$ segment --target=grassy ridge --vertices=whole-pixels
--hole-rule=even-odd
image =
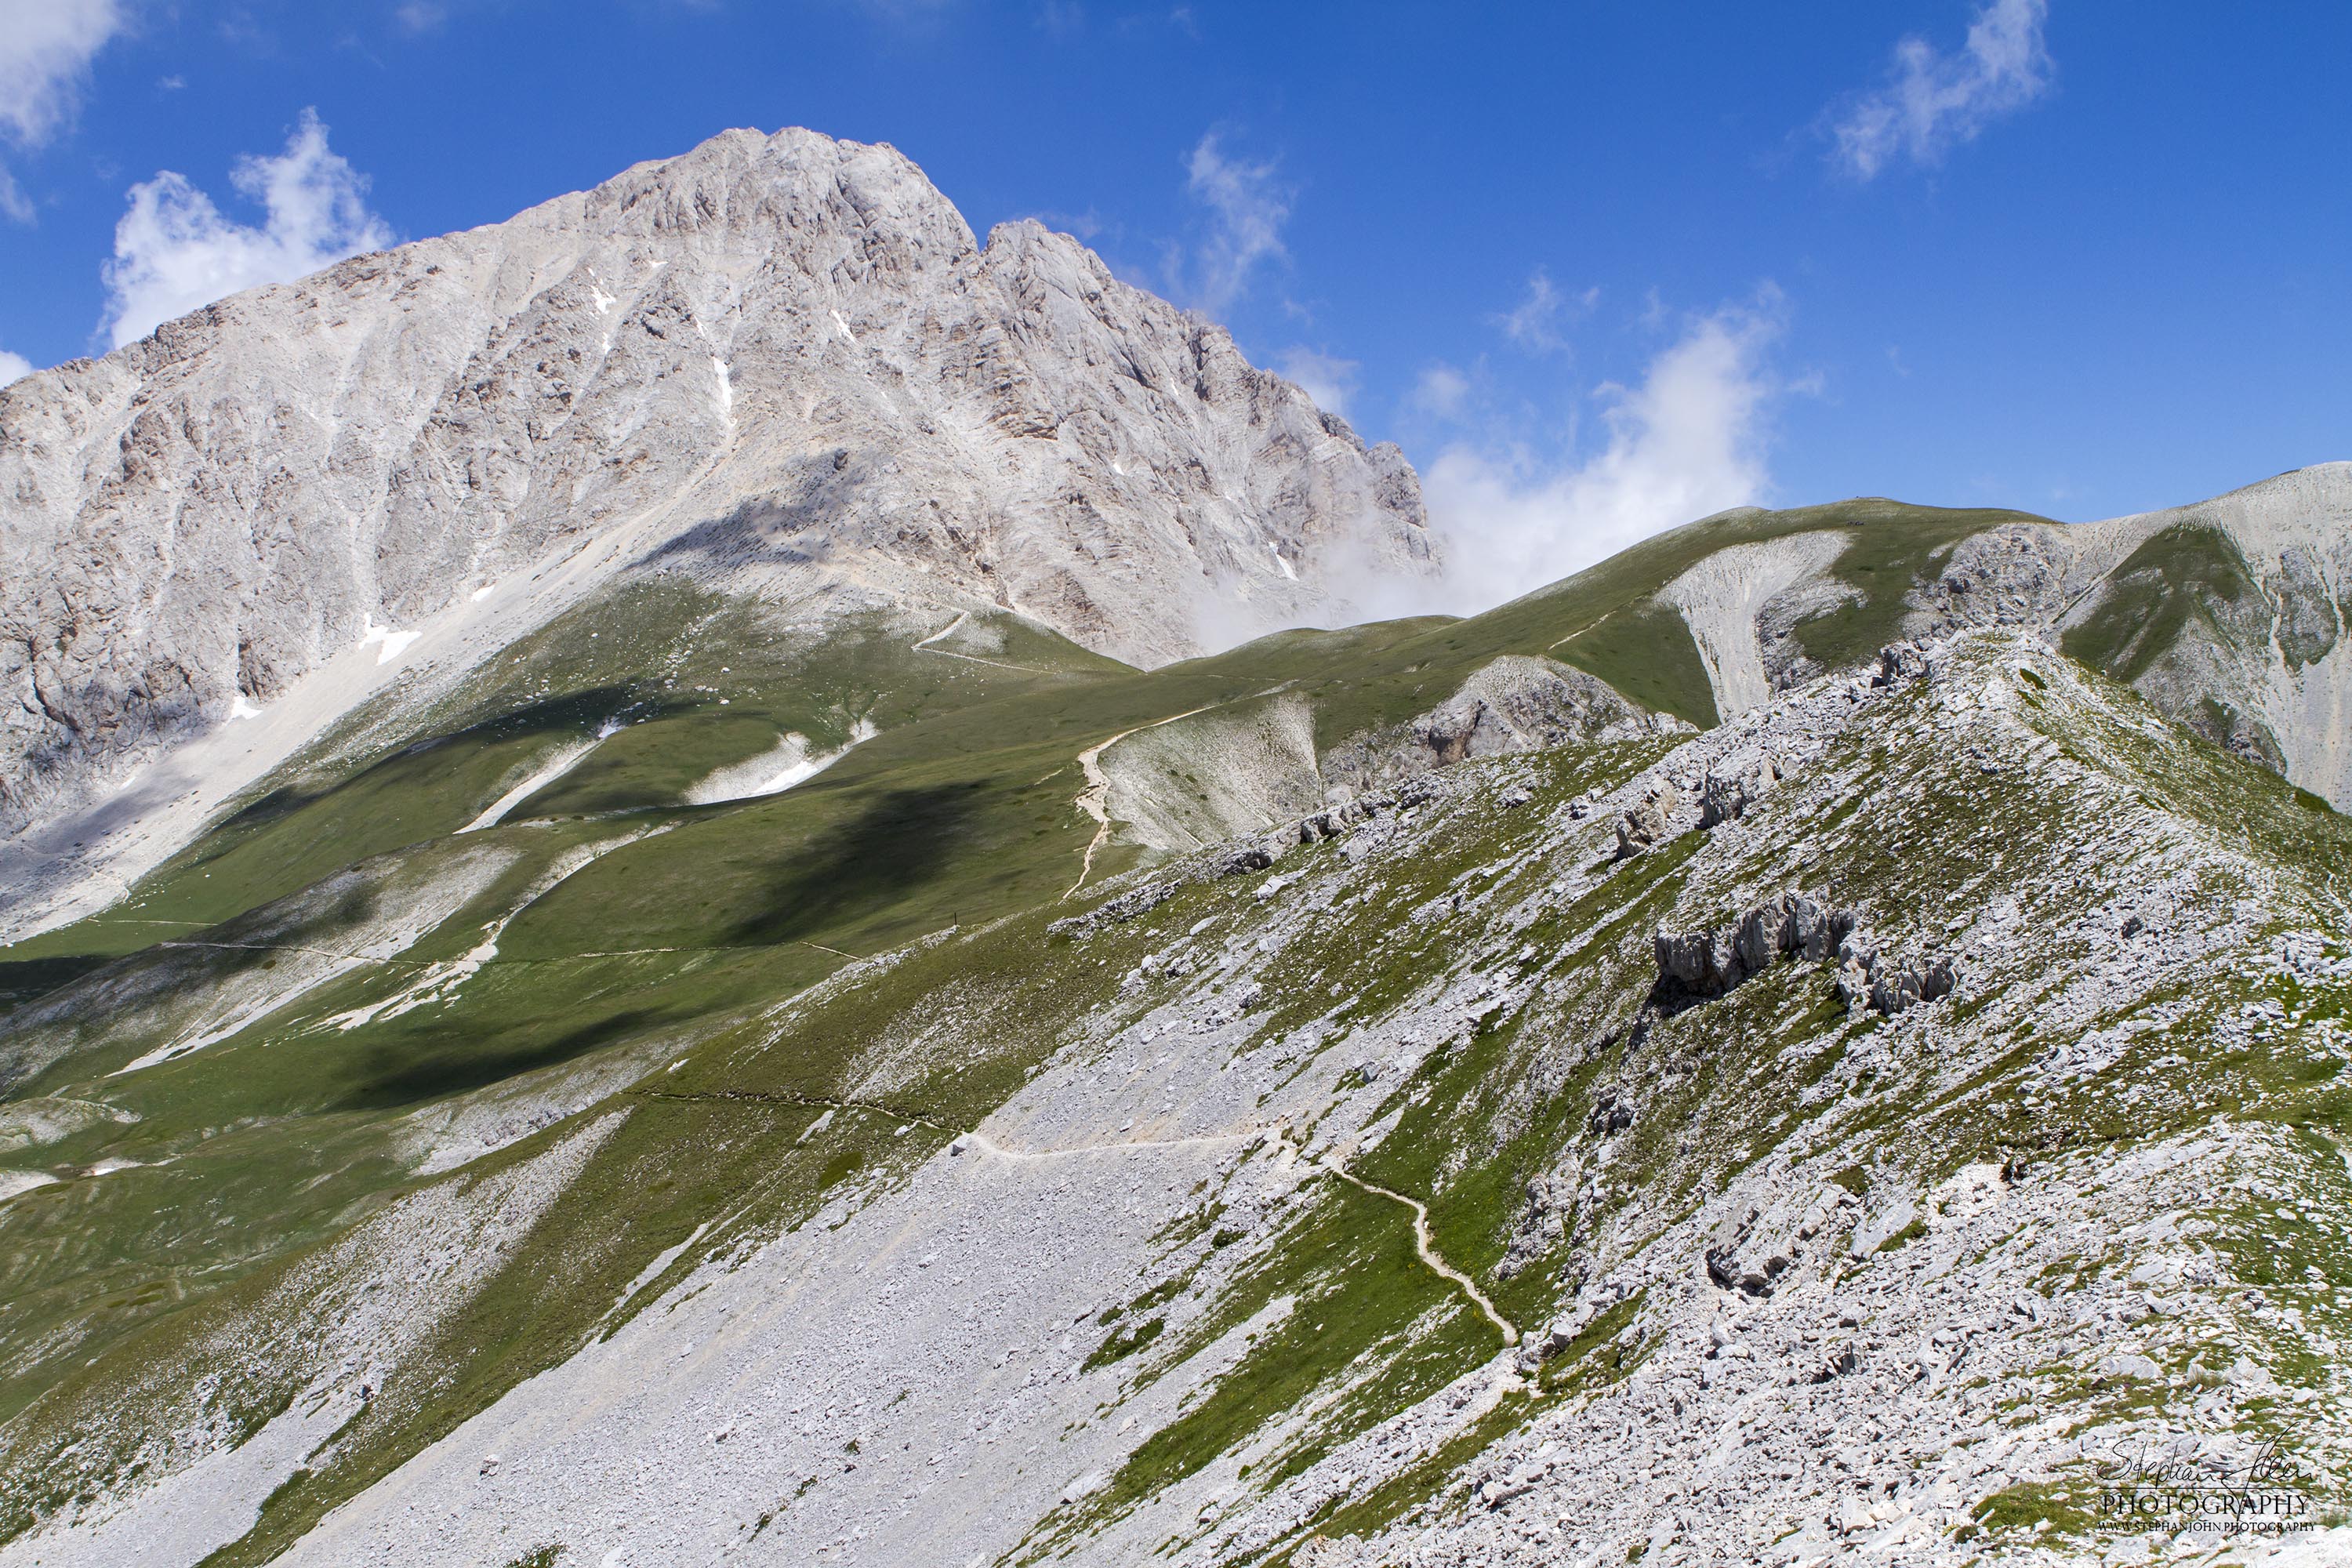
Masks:
[[[1321,743],[1423,711],[1498,653],[1539,653],[1589,668],[1649,705],[1705,723],[1717,717],[1695,644],[1656,588],[1721,546],[1830,528],[1850,536],[1833,571],[1856,595],[1797,635],[1825,663],[1862,656],[1895,633],[1906,595],[1961,538],[2021,516],[1860,503],[1708,519],[1484,616],[1282,635],[1150,673],[1121,668],[1007,616],[925,649],[926,626],[859,619],[811,640],[780,613],[663,583],[580,611],[517,647],[425,716],[365,713],[108,913],[0,954],[19,994],[171,973],[190,999],[278,962],[262,949],[217,949],[203,967],[153,940],[216,941],[346,871],[370,889],[443,879],[459,856],[496,851],[512,862],[404,953],[289,997],[216,1045],[116,1079],[103,1076],[186,1031],[186,1012],[90,1012],[67,1055],[11,1087],[11,1097],[89,1098],[133,1113],[7,1159],[67,1176],[0,1209],[0,1488],[22,1505],[89,1393],[243,1321],[295,1265],[433,1182],[414,1174],[432,1116],[503,1091],[530,1098],[680,1059],[677,1073],[558,1105],[564,1121],[467,1168],[468,1181],[533,1156],[597,1106],[630,1116],[523,1247],[320,1471],[299,1478],[225,1562],[259,1561],[401,1458],[634,1310],[623,1289],[656,1255],[718,1220],[672,1269],[801,1222],[828,1190],[882,1191],[927,1142],[879,1140],[854,1116],[802,1147],[806,1108],[897,1042],[937,1042],[892,1102],[950,1125],[971,1125],[1012,1094],[1140,954],[1143,933],[1104,933],[1077,960],[1042,936],[1096,826],[1075,805],[1077,751],[1126,729],[1289,682],[1313,700]],[[1848,1037],[1793,973],[1654,1032],[1641,1054],[1617,1031],[1646,991],[1648,930],[1685,892],[1689,843],[1621,868],[1589,898],[1511,937],[1545,977],[1540,1003],[1464,1031],[1391,1100],[1397,1128],[1360,1170],[1429,1203],[1437,1245],[1528,1323],[1560,1305],[1560,1268],[1640,1190],[1701,1192],[1807,1121],[1774,1049],[1802,1035],[1817,1077]],[[1491,1352],[1483,1324],[1400,1255],[1394,1207],[1332,1192],[1234,1301],[1293,1294],[1324,1310],[1260,1346],[1090,1507],[1115,1511],[1250,1436],[1302,1388],[1381,1367],[1258,1479],[1293,1470]],[[1468,809],[1436,847],[1304,936],[1291,953],[1299,984],[1270,997],[1269,1036],[1322,1013],[1338,984],[1360,1020],[1384,1016],[1502,935],[1406,918],[1475,868],[1508,859],[1544,811],[1649,764],[1664,744],[1525,758],[1538,805],[1520,816]],[[1933,755],[1853,759],[1906,786],[1810,826],[1861,846],[1832,890],[1895,912],[2040,852],[2048,799]],[[2338,819],[2216,752],[2134,755],[2136,773],[2168,809],[2320,874],[2352,850]],[[1579,1140],[1594,1085],[1668,1064],[1684,1073],[1558,1247],[1496,1281],[1528,1181]],[[2183,1118],[2234,1102],[2342,1127],[2344,1090],[2296,1058],[2250,1054],[2183,1101]],[[692,808],[684,787],[796,731],[828,750],[865,720],[882,732],[789,794]],[[1926,1114],[1955,1161],[2020,1137],[2053,1111],[1993,1093],[1938,1100]],[[2179,539],[2126,570],[2162,587],[2142,623],[2229,592],[2228,563]],[[502,919],[496,957],[445,996],[344,1029],[329,1021],[400,995],[426,966],[465,955]],[[455,832],[562,747],[620,719],[626,725],[488,832]],[[332,946],[369,929],[365,896],[296,920],[273,943]],[[956,932],[801,1009],[777,1009],[848,961],[949,931]],[[2058,1111],[2084,1138],[2146,1131],[2148,1115],[2085,1094]],[[265,1420],[293,1384],[247,1388],[234,1418]],[[2133,735],[2058,736],[2095,769]],[[1177,1336],[1133,1349],[1137,1364],[1172,1364],[1198,1344]],[[2095,616],[2084,657],[2137,658]],[[1845,1126],[1876,1137],[1894,1109],[1856,1103]],[[547,890],[531,891],[577,851],[617,844]],[[1214,901],[1190,890],[1159,923]],[[1134,863],[1114,845],[1097,875]],[[59,1379],[65,1352],[96,1365]]]

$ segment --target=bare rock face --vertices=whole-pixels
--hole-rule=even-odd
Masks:
[[[1915,623],[1922,635],[1941,636],[1964,627],[1985,626],[2042,627],[2055,624],[2067,609],[2066,582],[2076,553],[2063,532],[2043,526],[2008,523],[1966,538],[1955,546],[1941,575],[1910,595]]]
[[[1660,980],[1696,996],[1718,996],[1764,971],[1783,956],[1818,963],[1845,950],[1858,921],[1853,911],[1829,905],[1801,892],[1791,891],[1746,910],[1738,920],[1713,930],[1686,931],[1658,931],[1654,941]]]
[[[1357,791],[1390,787],[1405,779],[1465,760],[1575,743],[1601,744],[1685,728],[1672,716],[1644,711],[1595,676],[1545,658],[1507,654],[1479,668],[1448,700],[1404,722],[1351,739],[1332,750],[1319,764],[1326,785]]]
[[[1246,363],[1223,331],[1122,283],[1076,241],[1024,221],[980,244],[951,205],[897,151],[797,132],[738,132],[490,226],[353,258],[310,279],[231,297],[98,361],[76,361],[0,390],[0,832],[58,816],[170,742],[278,698],[373,635],[390,658],[404,629],[492,595],[520,603],[512,636],[621,573],[661,569],[742,583],[816,574],[905,599],[1014,609],[1100,652],[1150,665],[1333,605],[1320,568],[1341,551],[1390,574],[1430,567],[1418,481],[1394,447],[1370,448],[1292,384]]]
[[[1673,788],[1662,786],[1659,791],[1622,813],[1616,826],[1615,859],[1629,859],[1671,838],[1675,834],[1674,816],[1682,803]]]

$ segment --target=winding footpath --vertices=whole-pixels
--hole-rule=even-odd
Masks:
[[[950,1135],[951,1154],[967,1148],[1014,1163],[1044,1162],[1118,1152],[1210,1146],[1271,1141],[1297,1159],[1366,1193],[1402,1205],[1412,1214],[1415,1251],[1422,1264],[1457,1289],[1498,1331],[1506,1346],[1517,1346],[1522,1334],[1469,1276],[1451,1266],[1436,1250],[1430,1237],[1427,1205],[1410,1196],[1359,1177],[1330,1159],[1307,1155],[1291,1141],[1286,1124],[1169,1139],[1113,1140],[1057,1149],[1023,1150],[1002,1145],[977,1130],[953,1127],[935,1120],[877,1102],[779,1092],[721,1091],[685,1094],[646,1090],[645,1098],[675,1100],[730,1100],[869,1113]]]
[[[1086,848],[1078,879],[1060,896],[1066,900],[1080,890],[1090,875],[1093,858],[1110,833],[1110,819],[1108,813],[1108,779],[1098,765],[1101,754],[1130,735],[1192,716],[1216,704],[1204,704],[1200,707],[1123,731],[1081,752],[1076,758],[1087,783],[1074,803],[1097,824],[1097,831]]]
[[[940,630],[912,644],[911,650],[929,653],[995,668],[1030,673],[1049,673],[1028,667],[992,660],[930,646],[956,630],[969,616],[970,611],[961,611]]]
[[[1507,1346],[1517,1346],[1521,1337],[1518,1328],[1500,1313],[1492,1301],[1468,1276],[1453,1268],[1436,1252],[1430,1239],[1427,1207],[1419,1201],[1388,1188],[1364,1181],[1328,1160],[1315,1159],[1310,1163],[1366,1192],[1405,1205],[1412,1212],[1416,1251],[1423,1264],[1439,1276],[1454,1283],[1499,1331]]]

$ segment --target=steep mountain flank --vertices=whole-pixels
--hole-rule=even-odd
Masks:
[[[1223,331],[1121,283],[1076,242],[1024,221],[978,242],[951,205],[897,152],[790,130],[769,138],[740,131],[494,226],[352,259],[314,278],[230,298],[97,362],[76,362],[0,390],[0,830],[62,825],[14,852],[10,892],[21,901],[57,858],[135,877],[232,794],[312,741],[358,702],[395,684],[437,689],[615,580],[680,576],[732,592],[805,597],[821,587],[903,605],[1012,612],[1127,662],[1157,664],[1236,631],[1344,612],[1324,585],[1332,553],[1407,576],[1430,565],[1416,479],[1393,447],[1365,446],[1287,383],[1248,366]]]
[[[2063,619],[2065,651],[2132,682],[2170,716],[2340,805],[2352,805],[2352,654],[2347,651],[2346,623],[2352,607],[2352,463],[2299,470],[2198,505],[2096,525],[2125,555]]]
[[[14,1031],[43,1045],[23,1102],[108,1106],[42,1131],[42,1184],[0,1204],[17,1286],[0,1339],[7,1562],[244,1562],[824,1561],[1548,1563],[1685,1553],[1706,1559],[2086,1562],[2142,1533],[2097,1510],[2124,1457],[2154,1441],[2239,1472],[2253,1457],[2318,1519],[2346,1504],[2347,1171],[2345,820],[2023,634],[1987,628],[1803,685],[1708,733],[1602,736],[1462,763],[1203,852],[851,961],[826,957],[894,840],[854,827],[829,867],[865,890],[747,949],[667,950],[625,925],[665,856],[712,873],[694,823],[729,821],[739,853],[868,765],[890,731],[768,805],[504,824],[400,857],[406,883],[470,902],[389,962],[406,901],[316,900],[99,970]],[[222,1034],[191,962],[238,978],[243,1028]],[[1133,676],[1182,713],[1205,676]],[[567,889],[635,862],[598,901],[558,918]],[[1615,826],[1637,809],[1657,818],[1649,847],[1620,855]],[[302,949],[364,955],[351,970],[288,972]],[[834,973],[790,1001],[799,952]],[[1687,932],[1725,954],[1684,973]]]

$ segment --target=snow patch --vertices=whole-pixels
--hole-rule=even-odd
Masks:
[[[233,695],[230,715],[231,720],[246,720],[260,717],[262,709],[248,700],[241,690]]]
[[[782,793],[819,773],[879,731],[869,719],[857,720],[846,744],[832,752],[811,753],[808,738],[796,731],[784,733],[772,751],[750,760],[718,769],[686,791],[684,800],[689,805],[709,805]]]
[[[521,802],[574,769],[604,740],[624,727],[618,720],[605,721],[593,739],[573,742],[560,748],[532,773],[501,795],[472,821],[457,830],[460,834],[478,831],[497,826]]]
[[[615,1304],[616,1308],[624,1305],[656,1279],[709,1231],[716,1221],[705,1221],[684,1239],[656,1255],[622,1291]]]
[[[0,1172],[0,1203],[41,1186],[57,1184],[58,1178],[45,1172],[12,1170]]]
[[[499,939],[511,921],[557,886],[605,854],[652,834],[641,832],[569,850],[531,883],[518,904],[485,929],[482,941],[458,958],[431,963],[396,992],[378,1001],[328,1017],[322,1025],[344,1033],[381,1020],[398,1016],[429,1004],[446,1003],[469,980],[498,955]]]
[[[377,626],[370,616],[359,645],[364,647],[378,643],[382,645],[376,662],[379,667],[389,664],[423,636],[422,632],[399,630],[387,626]]]
[[[127,1029],[161,1029],[175,1016],[181,1019],[176,1035],[107,1076],[121,1077],[223,1043],[350,973],[394,958],[481,893],[516,858],[495,847],[467,855],[420,883],[394,882],[377,889],[374,920],[365,927],[335,933],[332,947],[289,940],[257,940],[247,951],[268,951],[277,962],[247,968],[209,980],[192,991],[205,1002],[191,1016],[183,1007],[153,1019],[137,1016],[124,1021]],[[173,941],[163,947],[205,949],[215,944],[194,941]]]

